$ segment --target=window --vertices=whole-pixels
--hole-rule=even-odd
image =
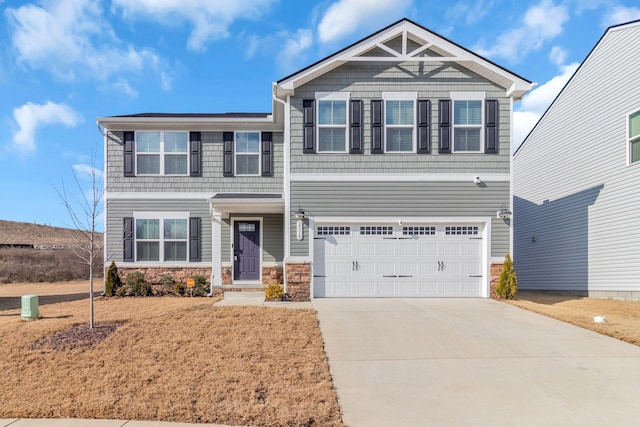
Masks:
[[[146,218],[143,216],[137,216],[135,222],[136,261],[142,262],[146,261],[150,262],[187,261],[188,259],[187,249],[188,245],[188,218]]]
[[[479,231],[479,226],[445,226],[445,235],[478,235]]]
[[[260,132],[236,132],[235,137],[235,176],[248,175],[260,175]]]
[[[360,226],[360,235],[393,235],[393,226]]]
[[[315,94],[317,102],[317,152],[332,152],[343,153],[347,151],[347,142],[348,138],[347,129],[348,103],[350,97],[350,93],[346,92],[326,93],[328,92],[318,92]]]
[[[149,132],[146,131],[142,132],[136,132],[136,166],[138,175],[188,175],[188,142],[189,136],[188,132],[165,132],[159,131]]]
[[[436,234],[436,226],[404,226],[402,230],[402,235],[428,235],[432,236]]]
[[[628,131],[629,153],[629,162],[634,163],[640,160],[640,110],[635,112],[628,115]]]
[[[453,103],[453,152],[481,152],[483,147],[482,134],[484,93],[451,93]]]
[[[417,93],[383,93],[384,102],[385,128],[385,152],[415,152],[415,101],[417,97]]]
[[[351,235],[351,226],[319,226],[317,229],[317,236],[340,235]]]

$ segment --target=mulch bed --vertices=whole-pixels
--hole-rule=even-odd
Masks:
[[[77,349],[89,349],[94,347],[103,341],[119,327],[124,322],[113,322],[99,325],[95,325],[93,329],[89,328],[89,325],[85,324],[74,325],[68,329],[40,339],[31,346],[31,350],[39,350],[47,348],[58,351],[67,351]]]

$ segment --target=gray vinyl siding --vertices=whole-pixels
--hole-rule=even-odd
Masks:
[[[640,164],[627,165],[627,114],[640,109],[640,80],[637,73],[640,60],[640,24],[608,32],[589,56],[514,157],[514,260],[520,288],[584,291],[640,291],[640,222],[637,215],[640,210]]]
[[[238,220],[244,218],[262,218],[262,232],[263,242],[261,242],[263,253],[263,263],[282,263],[284,256],[284,220],[282,214],[247,214],[243,215],[237,214],[224,219],[222,225],[221,247],[222,265],[231,265],[232,261],[231,257],[232,229],[231,225],[233,220]]]
[[[313,217],[386,217],[396,219],[403,217],[492,217],[491,256],[502,258],[509,251],[510,239],[509,221],[494,218],[502,205],[509,205],[510,191],[508,182],[488,182],[484,188],[471,183],[453,182],[377,182],[373,183],[361,182],[291,182],[291,206],[300,206]],[[308,222],[305,220],[304,240],[300,241],[296,239],[295,218],[291,218],[291,252],[293,256],[308,256],[309,238]]]
[[[469,172],[486,173],[509,173],[511,152],[510,145],[510,131],[511,105],[510,100],[505,94],[505,89],[462,67],[451,63],[429,63],[425,64],[409,63],[399,65],[386,62],[375,62],[367,63],[358,62],[345,64],[296,89],[295,95],[291,100],[291,173],[298,173],[461,173]],[[302,103],[304,99],[313,99],[316,92],[350,92],[351,99],[364,99],[364,154],[302,154]],[[431,154],[371,154],[370,99],[382,99],[382,92],[418,92],[418,98],[431,99],[431,131],[432,149]],[[484,92],[487,99],[499,99],[499,154],[468,153],[438,154],[438,99],[449,99],[451,92]]]
[[[108,264],[113,260],[118,264],[123,260],[123,218],[132,217],[134,212],[189,212],[191,217],[202,217],[201,225],[202,253],[202,262],[212,262],[211,237],[212,230],[208,200],[202,200],[186,199],[176,200],[146,199],[130,200],[116,200],[106,200],[107,217],[106,228],[107,241],[106,246],[106,259]]]
[[[202,132],[202,177],[176,176],[147,176],[125,177],[123,172],[124,156],[122,143],[123,137],[123,132],[108,132],[107,145],[107,173],[106,192],[211,192],[212,195],[219,192],[283,193],[284,158],[283,137],[283,132],[273,132],[274,150],[274,175],[270,177],[255,176],[247,177],[223,177],[223,132]]]

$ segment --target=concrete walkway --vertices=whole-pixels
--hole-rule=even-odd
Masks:
[[[315,299],[312,305],[316,308],[332,375],[346,424],[350,426],[563,426],[640,426],[640,348],[590,331],[491,300],[477,299]]]
[[[312,302],[271,301],[265,301],[265,291],[260,292],[225,292],[223,299],[215,303],[214,306],[218,307],[231,306],[257,306],[274,307],[296,309],[313,309]]]

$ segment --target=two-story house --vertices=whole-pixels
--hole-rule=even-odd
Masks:
[[[293,299],[316,297],[489,297],[490,284],[513,243],[510,223],[512,104],[533,87],[531,82],[405,18],[352,45],[273,84],[273,112],[269,114],[141,114],[99,118],[106,144],[106,262],[116,261],[122,273],[139,269],[152,279],[168,273],[183,277],[196,273],[210,276],[214,290],[282,281]]]

